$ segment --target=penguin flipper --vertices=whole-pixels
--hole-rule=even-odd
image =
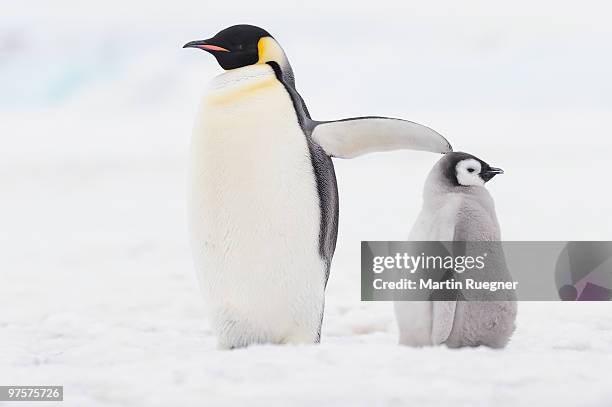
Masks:
[[[401,119],[381,117],[359,117],[335,121],[317,122],[312,121],[313,127],[311,135],[313,140],[322,147],[329,156],[341,158],[352,158],[369,153],[405,149],[445,153],[452,151],[450,143],[441,135],[435,131],[423,125]]]
[[[433,301],[432,335],[432,344],[437,345],[444,343],[449,337],[453,327],[456,308],[456,301]]]

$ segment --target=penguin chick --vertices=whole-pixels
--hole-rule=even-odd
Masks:
[[[473,155],[461,152],[452,152],[447,154],[436,163],[426,180],[423,198],[423,207],[409,236],[410,241],[423,241],[500,242],[501,235],[493,200],[485,184],[498,174],[503,174],[503,170],[493,167]],[[514,331],[517,309],[514,294],[496,292],[493,301],[395,301],[394,306],[400,335],[399,344],[411,346],[427,346],[444,344],[452,348],[482,345],[500,349],[506,345]],[[491,245],[493,253],[487,258],[486,278],[496,280],[506,280],[510,277],[500,245],[496,243]]]

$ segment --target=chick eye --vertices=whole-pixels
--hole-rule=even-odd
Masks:
[[[476,170],[473,168],[469,168],[466,170],[470,173],[472,173]]]

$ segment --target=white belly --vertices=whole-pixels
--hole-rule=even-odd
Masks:
[[[213,326],[221,336],[244,335],[246,342],[310,341],[309,335],[316,335],[322,314],[325,266],[319,255],[320,210],[316,183],[305,137],[298,123],[291,101],[282,84],[277,81],[271,68],[265,64],[234,70],[219,76],[214,81],[202,104],[194,130],[191,165],[190,223],[194,256],[201,287],[210,308]]]

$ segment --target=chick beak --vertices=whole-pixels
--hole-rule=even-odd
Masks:
[[[213,52],[230,52],[228,49],[209,43],[209,40],[199,40],[197,41],[193,41],[189,42],[182,47],[185,48],[197,48],[205,50],[212,53]]]
[[[490,180],[495,176],[499,174],[503,174],[505,172],[500,168],[490,167],[484,171],[480,174],[482,179],[486,182]]]

